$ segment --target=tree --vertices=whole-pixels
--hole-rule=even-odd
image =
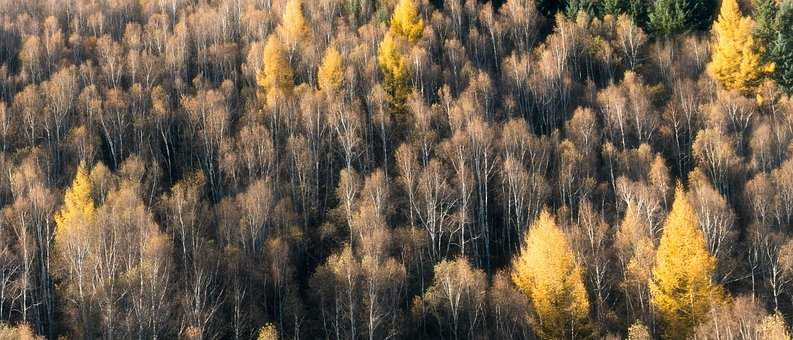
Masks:
[[[61,240],[65,241],[73,234],[79,234],[83,229],[88,227],[93,220],[95,212],[95,208],[93,200],[91,196],[91,184],[85,164],[83,162],[78,168],[74,179],[70,188],[67,189],[64,200],[64,205],[58,212],[55,217],[56,227],[55,231],[56,237],[56,241]]]
[[[716,265],[716,259],[708,251],[704,235],[698,227],[697,216],[682,187],[677,185],[674,202],[666,221],[659,245],[650,288],[653,303],[664,325],[664,337],[669,338],[685,338],[691,334],[696,326],[706,318],[711,306],[721,303],[723,296],[722,288],[712,280]]]
[[[752,16],[756,22],[753,33],[757,41],[760,46],[770,46],[775,38],[779,28],[776,20],[779,7],[776,0],[755,0],[753,3],[753,11]]]
[[[768,50],[769,59],[776,66],[772,77],[789,95],[793,95],[793,1],[788,0],[782,2],[776,17],[776,26],[778,30],[775,35]]]
[[[76,310],[76,318],[72,321],[77,329],[76,333],[85,336],[90,336],[89,330],[84,328],[90,327],[89,283],[91,272],[91,266],[89,257],[90,245],[88,241],[96,232],[94,223],[96,211],[91,193],[91,184],[85,164],[81,163],[78,167],[76,175],[70,188],[66,190],[63,207],[55,214],[55,249],[58,260],[62,262],[64,266],[62,273],[66,282],[64,295],[68,297],[67,302],[74,303]]]
[[[654,2],[648,10],[649,25],[652,31],[658,36],[667,37],[687,31],[696,30],[705,30],[710,26],[714,13],[717,2],[710,0],[659,0]]]
[[[649,25],[654,33],[659,36],[668,37],[687,30],[686,21],[688,14],[685,7],[686,0],[656,0],[648,13]]]
[[[424,29],[424,22],[419,16],[418,10],[414,1],[416,0],[399,0],[394,10],[391,20],[390,31],[395,34],[411,43],[415,43],[421,36]]]
[[[725,337],[750,340],[757,339],[789,340],[790,338],[783,318],[777,313],[767,313],[760,301],[747,294],[736,298],[734,302],[715,307],[710,313],[711,319],[697,327],[695,338],[705,340],[720,339]]]
[[[766,64],[761,60],[762,50],[757,45],[752,34],[753,22],[751,18],[742,16],[736,0],[726,0],[722,2],[719,16],[713,27],[713,34],[717,37],[714,41],[712,60],[707,68],[708,72],[714,79],[718,80],[723,87],[730,90],[739,90],[745,93],[753,93],[756,88],[773,68],[773,64]]]
[[[401,41],[390,30],[384,37],[378,49],[378,62],[383,73],[384,77],[384,87],[389,97],[388,101],[392,112],[404,112],[405,108],[404,106],[410,92],[408,82],[408,75],[406,69],[406,61],[399,45]]]
[[[458,258],[454,260],[443,260],[434,267],[434,276],[433,285],[429,287],[418,302],[422,305],[414,306],[414,309],[422,308],[426,306],[434,316],[439,325],[451,333],[451,338],[457,339],[462,338],[473,338],[478,330],[478,326],[483,322],[482,317],[484,307],[486,300],[486,292],[487,286],[485,273],[481,270],[471,267],[466,258]]]
[[[294,85],[293,78],[293,71],[284,53],[281,41],[275,35],[271,34],[268,39],[265,45],[263,55],[263,66],[257,74],[257,84],[262,92],[262,98],[268,107],[273,107],[291,94],[292,89]]]
[[[317,76],[319,89],[328,93],[335,93],[341,88],[342,82],[344,79],[344,72],[342,56],[334,45],[331,45],[325,50],[321,65],[319,67]]]
[[[303,14],[303,9],[302,0],[288,0],[285,6],[279,30],[280,35],[289,50],[290,60],[296,49],[298,44],[303,43],[308,36],[310,32]]]
[[[391,113],[398,116],[404,114],[406,110],[405,103],[411,91],[408,81],[409,77],[406,68],[405,56],[409,54],[409,49],[420,39],[424,29],[424,23],[413,0],[400,0],[394,10],[390,23],[389,31],[385,35],[378,49],[378,62],[384,77],[384,88],[389,96],[388,100]]]
[[[533,320],[535,332],[544,338],[574,338],[585,332],[589,310],[589,303],[583,280],[582,270],[575,257],[567,237],[557,225],[550,213],[542,211],[526,234],[523,248],[513,263],[512,280],[521,292],[530,298],[533,308]]]

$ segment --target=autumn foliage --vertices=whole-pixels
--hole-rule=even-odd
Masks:
[[[492,0],[144,0],[0,0],[0,339],[554,339],[788,339],[793,306],[793,0]]]
[[[708,252],[703,234],[699,228],[696,213],[680,185],[676,189],[670,212],[666,219],[656,255],[656,261],[650,286],[653,304],[661,317],[665,327],[664,336],[671,339],[685,338],[691,335],[694,327],[705,319],[712,307],[724,302],[722,287],[714,282],[712,277],[716,266],[716,259]]]
[[[544,338],[575,338],[583,335],[590,307],[582,276],[582,270],[577,261],[566,236],[547,211],[543,211],[532,224],[525,237],[523,248],[513,264],[512,279],[518,289],[529,297],[532,303],[537,333]]]

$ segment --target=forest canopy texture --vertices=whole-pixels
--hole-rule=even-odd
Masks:
[[[788,325],[793,321],[793,0],[0,0],[0,339],[745,339],[791,339]]]

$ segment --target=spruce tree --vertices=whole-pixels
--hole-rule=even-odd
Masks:
[[[769,53],[769,60],[774,63],[775,69],[772,75],[773,78],[788,94],[793,95],[793,0],[787,0],[782,4],[777,16],[775,25],[778,29],[772,42]]]

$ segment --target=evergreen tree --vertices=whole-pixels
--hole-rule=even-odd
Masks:
[[[708,71],[712,77],[719,81],[724,88],[732,90],[739,90],[744,93],[751,93],[763,80],[766,75],[773,69],[773,65],[764,64],[761,59],[761,52],[756,44],[752,33],[753,23],[751,18],[742,16],[736,0],[723,0],[718,21],[714,24],[713,31],[716,38],[714,43],[711,63],[707,67]]]
[[[652,301],[665,327],[664,336],[671,339],[686,339],[698,324],[705,319],[712,305],[722,301],[722,288],[711,280],[716,266],[716,259],[708,252],[703,232],[699,228],[694,210],[682,188],[678,185],[676,189],[674,202],[665,224],[656,257],[656,263],[653,269],[653,278],[650,284]]]
[[[682,32],[686,30],[686,19],[689,14],[686,9],[684,0],[656,0],[653,5],[648,15],[650,30],[658,36],[662,36],[667,37]]]
[[[649,9],[648,17],[650,31],[654,32],[657,36],[663,36],[667,37],[676,34],[692,30],[704,30],[708,28],[712,22],[715,9],[715,1],[711,0],[656,0]]]
[[[782,5],[777,15],[775,27],[778,28],[769,51],[769,60],[774,63],[775,68],[772,77],[789,94],[793,95],[793,0],[786,0]]]
[[[760,46],[770,46],[775,38],[778,28],[776,25],[776,21],[777,13],[779,9],[775,0],[756,0],[754,4],[753,18],[755,19],[756,23],[754,29],[754,35],[757,41]]]
[[[528,296],[533,305],[535,330],[541,337],[558,339],[575,337],[586,330],[589,303],[582,276],[582,269],[576,260],[567,237],[554,221],[554,217],[544,210],[526,234],[523,248],[513,263],[512,280],[521,292]]]

